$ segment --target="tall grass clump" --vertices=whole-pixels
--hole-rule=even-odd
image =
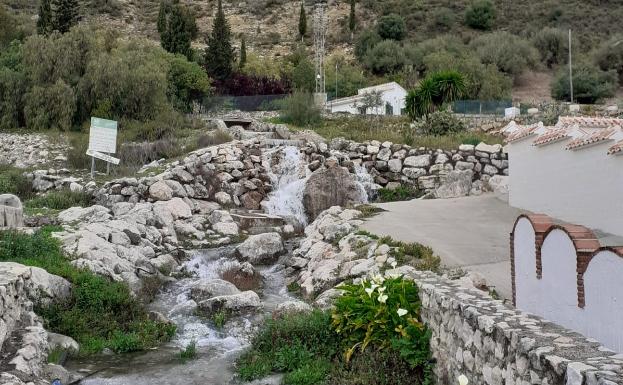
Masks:
[[[281,102],[281,112],[280,116],[282,121],[301,127],[317,124],[321,122],[321,114],[320,110],[316,105],[312,94],[299,91],[298,90]]]

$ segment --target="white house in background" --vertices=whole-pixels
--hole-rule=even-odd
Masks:
[[[333,113],[337,113],[341,112],[353,114],[386,115],[402,115],[404,109],[407,92],[402,86],[395,82],[391,82],[375,86],[359,89],[357,95],[333,100],[327,103],[328,109]],[[383,103],[379,107],[373,108],[368,108],[365,112],[362,107],[365,96],[374,92],[379,92]]]
[[[507,149],[509,156],[509,205],[538,213],[542,213],[567,222],[578,224],[623,237],[623,119],[575,117],[561,117],[555,126],[548,127],[541,123],[525,126],[512,122],[501,131],[507,135]]]

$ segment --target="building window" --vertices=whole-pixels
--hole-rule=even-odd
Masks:
[[[388,115],[393,115],[393,107],[390,103],[386,103],[385,108],[385,114]]]

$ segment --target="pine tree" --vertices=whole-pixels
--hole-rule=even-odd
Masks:
[[[52,22],[53,24],[52,16],[52,12],[50,0],[40,0],[39,10],[37,24],[37,32],[42,35],[46,35],[53,30]]]
[[[307,31],[307,18],[304,6],[304,2],[301,2],[300,14],[299,23],[298,30],[299,28],[299,34],[301,38],[302,42],[304,39],[304,37]]]
[[[78,0],[53,0],[54,10],[54,28],[62,33],[66,33],[78,22],[79,8]]]
[[[356,14],[355,12],[356,0],[351,0],[350,3],[349,27],[349,28],[351,35],[351,40],[353,39],[353,35],[356,27]]]
[[[244,36],[242,38],[240,51],[239,68],[242,69],[246,63],[247,59],[246,44],[246,40]]]
[[[234,56],[234,52],[231,43],[231,33],[229,25],[225,17],[222,7],[222,1],[218,0],[218,9],[211,35],[208,38],[208,45],[205,52],[205,62],[207,73],[213,78],[221,80],[227,79],[231,75]]]

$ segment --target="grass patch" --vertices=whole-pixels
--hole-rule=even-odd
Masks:
[[[292,282],[287,285],[287,289],[289,293],[299,293],[301,288],[299,284],[296,282]]]
[[[10,166],[4,165],[0,165],[0,193],[5,194],[13,194],[17,196],[22,200],[28,199],[34,195],[32,184],[24,175],[25,170],[20,169]]]
[[[419,198],[422,194],[418,189],[407,186],[402,185],[394,189],[390,189],[382,188],[378,190],[379,196],[379,201],[384,202],[389,202],[411,200],[409,199]]]
[[[49,351],[47,359],[47,362],[52,364],[56,364],[60,365],[64,354],[64,349],[60,348],[57,347]]]
[[[92,196],[85,192],[74,192],[67,189],[58,191],[52,191],[40,196],[33,197],[33,198],[24,202],[24,206],[29,209],[40,209],[61,210],[65,210],[69,208],[78,206],[81,207],[89,207],[93,202]]]
[[[405,144],[415,147],[424,147],[433,149],[456,150],[460,144],[477,144],[484,142],[491,144],[503,144],[503,137],[478,131],[455,133],[441,136],[417,134],[414,129],[410,127],[411,121],[406,117],[394,117],[386,116],[381,118],[375,117],[352,116],[348,117],[334,117],[327,119],[323,119],[320,123],[304,127],[292,127],[296,129],[310,129],[329,140],[339,137],[361,142],[374,140]]]
[[[131,295],[127,285],[98,276],[87,270],[75,268],[62,254],[59,242],[51,236],[51,232],[59,229],[46,227],[30,235],[10,231],[0,232],[0,261],[10,261],[42,268],[53,274],[66,278],[73,284],[72,294],[67,300],[44,307],[39,307],[35,310],[44,320],[46,329],[58,333],[73,337],[81,346],[81,354],[95,353],[107,348],[119,353],[142,350],[153,347],[170,339],[176,330],[174,325],[149,320],[143,305]]]
[[[192,340],[179,354],[179,357],[182,362],[184,362],[195,359],[197,358],[196,341]]]
[[[222,310],[215,312],[211,317],[211,319],[214,325],[217,329],[222,329],[229,317],[229,315],[226,310]]]
[[[232,136],[227,132],[219,129],[211,133],[202,135],[197,139],[197,148],[203,148],[221,144],[229,142],[233,140]]]
[[[380,208],[373,205],[367,204],[363,204],[355,207],[353,208],[361,212],[360,218],[369,218],[374,216],[381,212],[385,211],[384,210]]]

